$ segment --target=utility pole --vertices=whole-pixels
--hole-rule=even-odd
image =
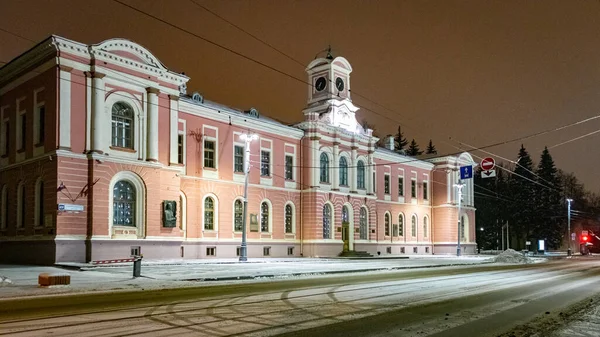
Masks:
[[[461,235],[461,211],[462,193],[462,189],[465,185],[460,182],[460,180],[459,179],[459,183],[454,185],[458,190],[458,215],[457,234],[458,232],[457,239],[457,256],[461,256],[461,247],[460,243]]]
[[[241,242],[239,261],[242,262],[247,262],[247,207],[248,201],[247,197],[248,191],[248,185],[250,165],[250,142],[258,138],[255,134],[251,135],[245,134],[241,134],[240,139],[245,141],[244,162],[245,183],[244,184],[243,210],[242,233],[242,244]]]
[[[568,246],[567,255],[570,256],[572,255],[571,244],[571,234],[570,230],[571,216],[571,202],[574,200],[570,199],[566,199],[568,203],[568,234],[567,238],[568,242]]]

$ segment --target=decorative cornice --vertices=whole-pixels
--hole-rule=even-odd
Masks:
[[[147,87],[149,88],[146,88],[147,93],[158,94],[156,95],[160,94],[160,90],[156,88],[151,87]]]

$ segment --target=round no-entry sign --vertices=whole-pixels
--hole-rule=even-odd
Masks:
[[[482,159],[480,166],[481,165],[482,170],[487,171],[492,170],[495,166],[495,162],[493,158],[489,157]]]

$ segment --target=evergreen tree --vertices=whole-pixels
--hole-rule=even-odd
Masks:
[[[437,151],[435,147],[432,143],[432,140],[430,139],[429,143],[426,150],[426,154],[437,154]]]
[[[536,210],[535,204],[537,191],[535,181],[536,178],[533,172],[533,163],[529,154],[522,144],[519,152],[519,156],[514,169],[514,173],[509,180],[509,194],[515,202],[511,203],[510,209],[511,209],[509,222],[511,238],[511,248],[520,250],[525,248],[525,241],[531,238],[534,226]]]
[[[565,231],[565,215],[566,213],[560,188],[561,185],[559,176],[553,160],[547,148],[545,148],[541,155],[537,170],[537,180],[539,184],[535,186],[537,190],[536,197],[536,218],[534,235],[541,239],[545,239],[548,246],[555,249],[560,247]]]
[[[412,140],[407,151],[406,152],[407,155],[412,156],[417,156],[422,154],[423,153],[419,148],[418,144],[416,143],[415,139],[412,139]]]
[[[401,126],[399,124],[398,129],[398,131],[394,137],[395,145],[395,150],[396,152],[400,152],[406,149],[404,148],[408,145],[408,141],[404,136],[401,130]]]
[[[503,170],[499,169],[495,178],[481,178],[481,168],[475,171],[474,180],[475,192],[474,197],[475,207],[477,210],[477,227],[476,240],[479,248],[486,250],[497,250],[502,249],[502,226],[506,223],[509,216],[508,209],[512,201],[506,195],[508,179]],[[496,166],[503,166],[499,162]]]

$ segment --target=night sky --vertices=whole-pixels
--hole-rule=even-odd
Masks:
[[[394,133],[401,123],[408,139],[415,138],[423,150],[431,138],[440,153],[456,152],[459,145],[450,138],[475,146],[482,146],[554,128],[600,114],[600,2],[595,0],[461,1],[293,1],[289,0],[215,1],[185,0],[121,0],[130,5],[276,69],[306,81],[305,68],[318,52],[331,45],[334,56],[344,56],[354,66],[351,81],[354,103],[363,108],[357,114],[375,125],[377,134]],[[276,72],[135,11],[111,0],[85,1],[74,0],[26,1],[0,0],[0,62],[7,62],[33,45],[52,34],[85,43],[98,43],[106,39],[118,37],[126,38],[145,46],[171,70],[189,75],[188,93],[198,91],[207,99],[241,109],[256,108],[262,113],[290,124],[301,121],[307,93],[306,84]],[[591,191],[600,192],[600,182],[595,173],[600,165],[599,133],[550,149],[558,167],[576,174]],[[578,126],[523,141],[536,163],[544,146],[550,147],[600,129],[600,118]],[[493,153],[515,160],[521,141],[489,149]],[[203,6],[295,59],[288,58],[206,11]],[[15,37],[4,30],[26,38]]]

